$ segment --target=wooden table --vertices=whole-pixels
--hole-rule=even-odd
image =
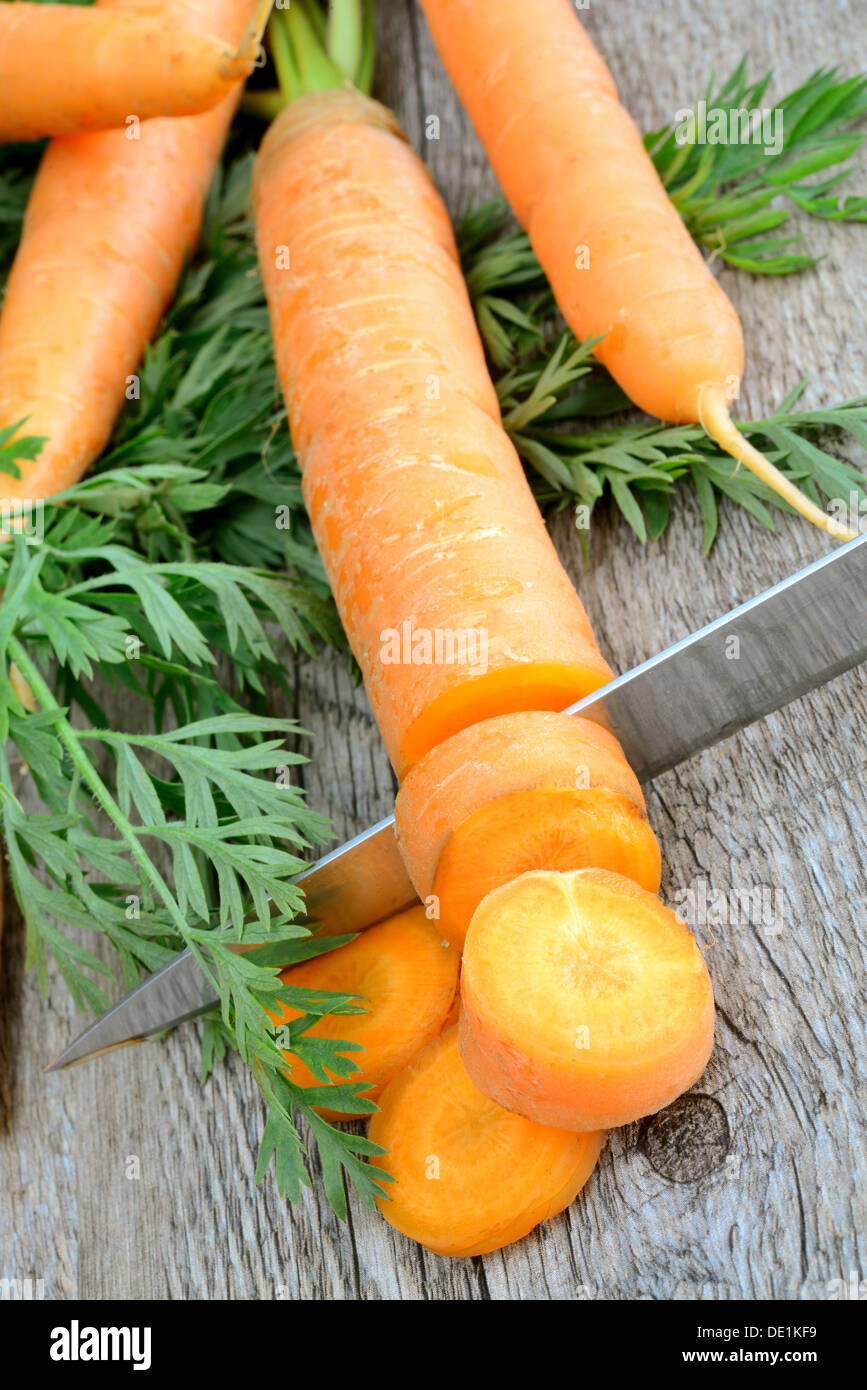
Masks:
[[[345,1225],[331,1214],[318,1185],[294,1212],[278,1198],[273,1181],[255,1188],[252,1169],[264,1114],[253,1080],[240,1064],[227,1065],[201,1090],[196,1025],[185,1026],[164,1043],[140,1046],[60,1076],[40,1070],[80,1027],[60,982],[42,1002],[34,978],[23,973],[23,935],[15,911],[8,912],[0,1011],[0,1276],[43,1280],[47,1298],[331,1299],[824,1298],[832,1280],[864,1277],[865,1265],[863,948],[858,938],[865,919],[865,671],[850,674],[660,779],[649,792],[649,813],[663,843],[665,893],[765,889],[777,917],[696,928],[707,949],[718,1005],[717,1043],[710,1066],[696,1089],[661,1120],[613,1133],[596,1174],[570,1210],[517,1245],[487,1257],[454,1263],[429,1255],[354,1201]],[[625,669],[827,551],[828,541],[804,523],[783,521],[772,537],[735,509],[724,510],[719,540],[707,562],[700,559],[698,511],[685,496],[663,542],[643,549],[619,520],[595,521],[587,568],[566,515],[554,533],[613,667]],[[773,0],[735,0],[712,6],[692,0],[599,0],[583,17],[611,64],[622,95],[643,128],[657,128],[703,91],[711,61],[722,75],[747,51],[755,74],[776,65],[779,96],[824,63],[863,67],[863,0],[781,6]],[[843,399],[864,391],[865,229],[809,223],[809,247],[826,258],[814,272],[782,281],[723,271],[720,278],[743,316],[748,350],[744,413],[767,412],[802,375],[811,376],[810,404]],[[456,215],[494,191],[493,179],[433,51],[422,15],[413,0],[382,3],[379,94],[396,109]],[[389,811],[395,786],[367,707],[340,658],[297,663],[295,713],[316,736],[306,779],[312,804],[330,814],[341,839]],[[440,140],[424,139],[424,118],[440,116]]]

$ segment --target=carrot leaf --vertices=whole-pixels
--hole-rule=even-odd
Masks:
[[[799,88],[769,104],[770,73],[750,83],[744,61],[723,85],[706,91],[703,109],[696,102],[693,123],[682,121],[646,137],[645,144],[674,203],[697,242],[733,266],[758,274],[786,274],[800,271],[817,263],[808,253],[787,249],[803,239],[799,236],[767,238],[764,233],[791,225],[793,204],[807,215],[825,220],[867,221],[867,197],[852,194],[841,199],[836,192],[851,174],[851,162],[865,140],[865,132],[853,129],[867,114],[867,77],[840,78],[837,68],[819,68]],[[718,112],[726,116],[716,132],[709,123]],[[829,177],[809,183],[803,181],[830,171]]]

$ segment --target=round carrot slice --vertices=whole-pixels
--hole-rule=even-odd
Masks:
[[[421,899],[430,895],[441,856],[452,834],[476,811],[503,796],[532,789],[603,787],[628,797],[644,812],[645,807],[641,788],[613,734],[590,719],[537,708],[500,715],[472,725],[433,748],[408,774],[398,793],[395,809],[396,833],[407,870]]]
[[[454,833],[441,855],[432,891],[439,904],[439,923],[443,936],[462,951],[471,918],[482,899],[494,889],[534,869],[561,870],[597,867],[623,874],[653,893],[659,890],[661,871],[659,844],[642,811],[628,796],[601,788],[524,791],[501,797],[467,819]]]
[[[489,894],[476,910],[467,935],[462,975],[460,1033],[462,1054],[470,1076],[489,1098],[539,1123],[579,1131],[614,1127],[659,1110],[688,1088],[703,1072],[712,1048],[714,1010],[712,988],[704,960],[685,923],[652,894],[621,875],[593,868],[567,872],[532,871]]]
[[[398,1230],[440,1255],[467,1256],[487,1253],[519,1239],[570,1204],[594,1169],[605,1135],[600,1133],[577,1134],[543,1126],[507,1111],[484,1096],[470,1080],[460,1056],[457,1028],[451,1028],[420,1051],[383,1092],[380,1112],[372,1117],[368,1136],[388,1152],[374,1161],[394,1176],[378,1206],[387,1221]]]
[[[308,1035],[361,1044],[365,1051],[345,1053],[361,1069],[349,1079],[370,1083],[363,1093],[374,1101],[390,1080],[426,1042],[437,1035],[448,1022],[458,990],[459,955],[442,937],[437,923],[428,920],[422,907],[416,907],[395,916],[363,932],[346,946],[283,971],[281,981],[287,985],[359,995],[369,1011],[355,1015],[337,1014],[325,1015],[308,1029]],[[322,1084],[299,1058],[286,1051],[291,1081],[304,1087]],[[299,1011],[280,1003],[278,1011],[268,1013],[278,1025],[300,1017]],[[319,1112],[329,1119],[347,1119],[349,1114],[321,1108]]]

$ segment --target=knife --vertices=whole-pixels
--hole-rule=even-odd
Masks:
[[[614,730],[638,779],[644,783],[867,659],[867,534],[852,541],[728,613],[576,703],[565,712],[599,719]],[[305,891],[307,919],[332,934],[354,933],[418,901],[397,847],[391,815],[320,859],[295,880]],[[199,1015],[217,1003],[212,987],[187,949],[140,984],[84,1030],[47,1070],[53,1072],[160,1032]]]

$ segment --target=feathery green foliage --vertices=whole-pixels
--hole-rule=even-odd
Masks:
[[[799,244],[802,237],[768,235],[790,227],[792,209],[778,204],[787,200],[811,216],[825,220],[867,221],[867,198],[860,196],[837,197],[838,191],[851,175],[850,161],[864,143],[865,135],[852,127],[867,114],[867,76],[841,79],[837,69],[818,69],[799,87],[765,109],[780,120],[782,137],[778,151],[761,142],[689,143],[677,124],[645,137],[645,143],[670,196],[694,238],[730,265],[759,274],[788,274],[816,264],[809,254],[788,249]],[[716,91],[712,79],[704,96],[707,109],[736,113],[762,111],[772,79],[772,72],[750,83],[745,59]]]
[[[101,1012],[114,971],[127,989],[188,946],[211,977],[222,1004],[204,1032],[204,1073],[232,1047],[250,1062],[269,1107],[259,1170],[274,1156],[280,1189],[294,1199],[309,1178],[297,1117],[308,1119],[335,1207],[345,1212],[342,1172],[369,1203],[384,1175],[366,1164],[375,1147],[324,1122],[311,1110],[316,1098],[283,1076],[283,1052],[262,1008],[280,998],[299,1007],[298,992],[281,988],[277,969],[340,944],[314,941],[297,921],[304,899],[293,879],[330,835],[326,821],[309,809],[291,773],[305,759],[293,748],[302,734],[293,721],[258,715],[267,686],[286,682],[274,636],[311,653],[317,640],[344,641],[301,502],[299,476],[278,391],[268,319],[247,212],[252,154],[234,161],[212,189],[198,250],[164,324],[149,350],[109,448],[89,476],[43,510],[44,539],[20,536],[0,549],[0,726],[0,811],[12,882],[27,923],[29,960],[45,990],[52,956],[79,1008]],[[325,1066],[345,1083],[328,1087],[330,1109],[367,1110],[341,1044],[307,1036],[322,1011],[353,1012],[359,1005],[324,997],[299,1001],[305,1015],[291,1026],[292,1049],[326,1083]],[[106,687],[124,687],[152,730],[141,734],[110,729],[101,701]],[[6,270],[35,161],[30,150],[20,175],[0,168],[18,201],[7,203]],[[41,442],[7,428],[0,436],[0,467],[11,471],[36,453]],[[45,810],[27,813],[12,787],[31,779]],[[115,971],[85,943],[95,932],[112,945]],[[262,939],[261,948],[239,957],[230,946]],[[29,687],[36,709],[21,703]]]

